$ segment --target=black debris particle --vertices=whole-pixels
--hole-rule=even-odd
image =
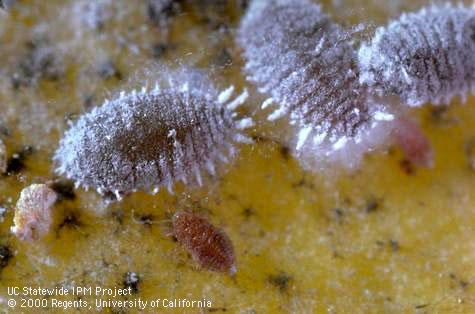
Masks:
[[[120,81],[123,77],[123,76],[121,72],[115,63],[109,60],[98,65],[98,69],[97,72],[99,76],[103,79],[115,78]]]
[[[344,215],[344,213],[343,209],[339,208],[334,208],[330,210],[332,214],[332,216],[336,218],[336,220],[340,225],[343,221]]]
[[[295,189],[299,188],[303,188],[314,189],[315,187],[315,185],[311,182],[308,181],[304,178],[303,178],[297,182],[293,183],[292,183],[291,187]]]
[[[281,272],[275,275],[271,275],[268,277],[268,281],[282,292],[287,292],[289,287],[290,282],[292,281],[292,277],[286,273],[285,272]]]
[[[243,209],[242,214],[243,215],[245,219],[249,219],[251,217],[255,215],[255,211],[254,209],[250,207],[247,207]]]
[[[365,208],[365,212],[369,214],[378,211],[381,207],[380,201],[375,198],[370,198],[366,203]]]
[[[422,309],[427,307],[431,305],[429,304],[423,304],[415,306],[415,309]]]
[[[1,269],[5,268],[8,264],[10,260],[13,256],[13,254],[9,246],[5,245],[1,245],[0,248],[0,269]]]
[[[160,42],[160,43],[153,44],[151,48],[153,57],[159,59],[163,57],[169,49],[171,47],[165,43]]]
[[[132,293],[138,293],[139,289],[140,279],[136,272],[128,272],[126,273],[125,273],[123,281],[123,287],[126,289],[131,289]]]
[[[452,283],[455,283],[455,286],[452,285],[452,288],[457,288],[466,289],[470,284],[469,282],[465,280],[460,278],[453,273],[450,273],[449,276],[452,281]]]
[[[142,214],[140,215],[135,217],[137,223],[144,225],[146,227],[151,227],[154,223],[154,219],[155,217],[151,214]]]
[[[388,248],[389,247],[394,254],[400,250],[400,246],[398,241],[392,239],[388,241],[377,240],[376,242],[375,242],[378,247],[382,249],[384,248]]]
[[[56,234],[59,236],[59,233],[64,229],[74,229],[76,230],[83,226],[83,223],[81,222],[79,214],[75,211],[71,210],[72,211],[67,211],[64,215],[63,219],[61,222],[58,226]]]
[[[9,175],[18,173],[25,169],[25,162],[27,158],[28,157],[34,153],[35,149],[30,145],[24,145],[20,150],[13,154],[12,155],[9,159],[7,163],[7,171],[6,171]]]
[[[110,203],[115,202],[119,200],[124,196],[128,193],[126,193],[121,191],[117,191],[117,193],[115,193],[111,191],[103,191],[101,195],[103,200],[107,203],[112,202]]]
[[[247,10],[247,9],[249,5],[250,0],[236,0],[235,3],[236,1],[236,6],[238,10],[243,11]]]
[[[74,191],[74,183],[70,180],[60,179],[56,179],[50,187],[56,192],[58,197],[57,201],[70,200],[74,200],[76,196],[75,192]]]
[[[398,252],[400,248],[400,246],[398,242],[398,241],[391,239],[389,243],[390,243],[391,250],[394,252]]]
[[[460,280],[459,283],[460,287],[463,289],[467,288],[469,284],[470,283],[464,280]]]
[[[290,159],[290,148],[286,146],[282,145],[280,149],[280,153],[283,159],[287,161]]]
[[[405,159],[404,159],[399,162],[400,167],[405,174],[408,175],[412,176],[416,174],[416,169],[413,164],[409,160]]]

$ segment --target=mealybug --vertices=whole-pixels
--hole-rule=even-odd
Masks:
[[[362,45],[358,54],[361,83],[367,84],[370,88],[381,95],[395,95],[400,97],[402,101],[411,106],[418,106],[428,102],[435,104],[448,103],[454,96],[459,95],[464,101],[467,93],[474,90],[475,76],[475,9],[446,4],[441,6],[432,5],[424,8],[417,12],[403,14],[398,20],[391,22],[388,26],[377,29],[375,36],[369,43]]]
[[[236,263],[233,246],[231,241],[224,231],[216,227],[203,217],[189,211],[179,211],[174,214],[172,218],[173,235],[178,241],[191,255],[194,260],[199,263],[201,267],[213,271],[225,272],[233,276],[237,271]]]
[[[20,240],[36,240],[47,233],[48,233],[52,222],[51,207],[57,199],[56,193],[45,184],[32,184],[22,190],[18,201],[17,201],[14,218],[14,225],[11,230]]]
[[[235,143],[251,141],[241,132],[253,124],[250,118],[238,119],[234,110],[246,100],[247,95],[246,91],[230,102],[233,86],[219,93],[204,76],[196,72],[188,71],[189,73],[175,79],[171,73],[168,86],[163,88],[157,84],[152,90],[143,89],[129,93],[122,92],[116,99],[107,102],[84,115],[66,132],[53,158],[59,163],[58,172],[75,181],[77,185],[96,188],[99,193],[112,192],[119,197],[122,192],[127,193],[138,189],[156,191],[164,185],[171,190],[175,181],[180,180],[185,183],[202,183],[202,171],[207,170],[212,176],[219,161],[225,162],[236,153]]]
[[[352,145],[363,152],[375,144],[369,133],[375,127],[379,118],[383,120],[392,120],[392,115],[384,112],[384,106],[377,105],[368,99],[366,90],[360,86],[355,54],[349,37],[340,26],[336,24],[316,5],[307,0],[269,0],[267,1],[253,1],[240,25],[238,40],[243,49],[246,62],[245,70],[249,74],[248,79],[256,84],[261,92],[272,96],[263,103],[262,108],[275,104],[278,109],[268,117],[270,121],[285,116],[289,117],[291,124],[296,125],[299,133],[295,145],[296,154],[305,154],[312,150],[308,155],[319,155],[326,157],[332,154],[350,155],[354,153],[343,152]]]

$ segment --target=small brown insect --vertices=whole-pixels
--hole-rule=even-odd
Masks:
[[[193,259],[199,263],[201,267],[212,271],[225,272],[234,277],[237,270],[233,246],[231,241],[224,231],[214,226],[205,218],[195,213],[188,211],[179,211],[174,214],[172,220],[173,234],[181,245],[190,253]]]

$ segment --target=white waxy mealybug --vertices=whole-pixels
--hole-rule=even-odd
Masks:
[[[297,155],[305,154],[324,159],[332,157],[339,158],[333,155],[352,155],[352,152],[343,152],[349,147],[356,147],[359,154],[372,148],[376,143],[370,135],[375,127],[379,126],[379,120],[375,117],[377,113],[387,114],[384,106],[377,104],[369,98],[365,88],[360,85],[356,62],[356,55],[348,34],[321,11],[319,6],[307,0],[254,0],[251,4],[240,25],[238,40],[246,60],[245,69],[251,82],[255,83],[259,91],[270,96],[262,105],[262,108],[273,107],[277,108],[267,119],[274,120],[286,116],[297,129],[294,150]],[[354,160],[360,158],[355,154]]]
[[[475,9],[459,5],[445,4],[426,7],[415,13],[405,13],[397,20],[391,22],[388,26],[378,28],[372,40],[361,47],[358,54],[361,83],[368,85],[373,91],[381,95],[395,95],[400,97],[403,102],[410,106],[419,106],[428,102],[435,104],[447,104],[453,97],[459,95],[464,101],[468,92],[475,90]]]
[[[29,241],[38,239],[49,232],[52,221],[52,217],[51,208],[57,198],[56,193],[45,184],[32,184],[22,190],[19,198],[16,204],[14,219],[14,225],[10,230],[20,239]]]
[[[138,190],[157,191],[161,187],[165,186],[171,191],[175,181],[181,180],[186,184],[202,184],[202,173],[204,169],[212,175],[220,162],[229,160],[236,152],[235,142],[246,142],[250,141],[242,132],[253,124],[249,118],[239,120],[234,110],[246,100],[246,91],[233,100],[229,89],[219,93],[203,75],[191,71],[178,79],[170,75],[168,86],[157,86],[152,90],[143,89],[129,93],[120,93],[119,97],[104,104],[83,115],[64,136],[54,157],[59,166],[56,171],[75,181],[77,185],[95,188],[101,193],[112,192],[118,195]]]

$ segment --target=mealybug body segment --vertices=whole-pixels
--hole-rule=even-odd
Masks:
[[[199,82],[177,82],[170,79],[170,85],[162,90],[158,85],[152,90],[134,91],[128,94],[123,93],[116,99],[112,100],[82,116],[64,136],[54,157],[59,165],[58,172],[64,174],[75,181],[77,185],[96,188],[100,192],[113,192],[117,195],[139,189],[146,190],[156,190],[164,185],[171,190],[174,182],[180,180],[186,183],[202,183],[201,172],[206,169],[212,175],[218,163],[225,161],[236,153],[235,143],[250,141],[241,131],[252,125],[252,120],[248,119],[237,120],[234,109],[245,101],[247,93],[243,93],[233,101],[229,101],[233,88],[219,93],[202,76],[190,74],[183,78],[203,80]]]
[[[307,0],[273,0],[257,1],[252,2],[240,26],[238,41],[243,48],[246,61],[245,69],[249,75],[248,79],[256,84],[260,91],[271,96],[263,103],[263,108],[275,104],[278,109],[267,118],[272,120],[285,116],[289,117],[291,123],[297,127],[298,133],[295,148],[296,154],[316,155],[325,158],[335,153],[341,155],[350,155],[354,153],[341,152],[351,145],[361,152],[370,149],[374,143],[369,137],[370,131],[374,128],[379,117],[391,120],[392,116],[383,112],[385,107],[376,104],[369,99],[365,89],[360,86],[356,62],[356,57],[351,43],[343,29],[322,12],[319,6]]]
[[[377,29],[375,36],[369,43],[362,45],[358,54],[360,72],[360,81],[381,95],[396,95],[409,106],[418,106],[428,102],[435,104],[448,103],[453,97],[458,95],[464,100],[468,92],[474,91],[475,75],[475,9],[447,4],[442,6],[434,6],[426,7],[417,12],[403,14],[398,20],[391,22],[388,26]]]
[[[181,211],[174,214],[172,220],[173,234],[181,245],[189,252],[194,260],[199,263],[201,267],[213,271],[224,272],[233,276],[237,271],[236,263],[233,246],[231,241],[224,231],[216,227],[203,217],[188,211]]]

